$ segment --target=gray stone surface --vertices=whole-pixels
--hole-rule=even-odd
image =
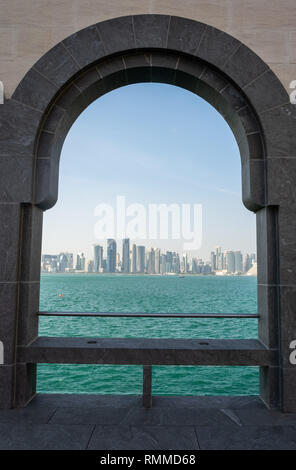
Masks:
[[[267,160],[267,169],[270,183],[268,191],[268,203],[271,205],[282,205],[281,210],[286,211],[290,206],[292,210],[296,207],[296,189],[295,185],[296,173],[296,158],[288,158],[278,156]],[[285,229],[287,224],[284,223],[280,225]],[[288,221],[291,223],[292,220]]]
[[[104,43],[106,54],[111,54],[119,51],[117,50],[123,51],[135,48],[135,40],[133,27],[132,20],[132,16],[127,16],[106,21],[102,22],[97,25],[100,35]]]
[[[122,424],[126,424],[136,426],[148,426],[163,425],[168,426],[195,425],[203,426],[210,425],[216,426],[220,424],[225,425],[231,425],[232,423],[231,419],[220,410],[213,409],[183,408],[179,407],[173,408],[158,408],[154,406],[150,409],[141,408],[137,409],[130,409],[128,413],[123,419]]]
[[[57,409],[50,419],[50,423],[55,424],[87,424],[110,425],[118,425],[122,423],[130,408],[123,407],[119,408],[114,406],[104,407],[100,406],[94,407],[87,406],[82,403],[80,407],[70,407],[66,406]]]
[[[143,406],[146,408],[151,408],[152,404],[152,366],[144,366],[143,369],[143,384],[142,388],[143,394]]]
[[[0,414],[3,409],[10,408],[13,406],[14,379],[15,366],[11,365],[0,365]]]
[[[225,73],[231,77],[239,86],[243,87],[254,80],[268,69],[268,66],[252,51],[249,48],[242,44],[231,57],[231,60],[228,60],[226,64],[223,68]],[[248,67],[245,66],[248,64]]]
[[[105,55],[105,50],[104,45],[97,29],[96,25],[92,25],[72,35],[64,40],[63,43],[79,65],[80,67],[84,67],[98,60]]]
[[[196,53],[197,56],[201,58],[219,68],[222,68],[238,48],[240,46],[240,42],[238,40],[231,36],[208,25],[206,32],[203,36],[200,44]]]
[[[133,17],[133,21],[135,36],[135,44],[137,48],[145,48],[149,47],[156,48],[166,48],[167,46],[168,30],[170,21],[170,17],[166,15],[136,15]]]
[[[80,67],[77,63],[72,56],[69,51],[63,43],[59,43],[43,56],[39,60],[34,66],[37,71],[45,77],[53,84],[58,87],[63,86],[67,81],[71,79],[74,74],[79,71]]]
[[[42,113],[38,110],[33,109],[19,102],[10,99],[5,102],[5,104],[0,106],[0,157],[4,156],[11,157],[28,157],[32,158],[36,139],[40,122],[42,118]]]
[[[267,426],[259,425],[257,426],[247,426],[239,427],[230,426],[204,427],[196,429],[199,443],[202,450],[292,450],[296,450],[296,427],[290,426]]]
[[[168,339],[124,338],[46,337],[39,337],[27,346],[18,346],[18,358],[19,362],[43,363],[78,363],[148,365],[154,364],[163,365],[271,365],[275,362],[275,351],[269,350],[257,340],[216,340],[208,339],[204,340]]]
[[[296,370],[294,364],[294,367],[290,365],[290,367],[286,367],[281,370],[282,375],[283,387],[282,394],[283,392],[282,401],[282,408],[284,412],[296,413],[295,391],[296,389]]]
[[[274,285],[267,285],[259,284],[257,290],[258,308],[258,312],[260,316],[258,323],[258,330],[259,336],[262,342],[269,347],[278,347],[279,337],[278,333],[279,329],[279,322],[277,306],[278,306],[278,300],[279,288]]]
[[[154,408],[147,410],[142,408],[141,396],[84,395],[73,395],[46,394],[38,395],[23,409],[0,411],[0,449],[46,449],[141,450],[185,450],[208,449],[296,449],[296,414],[286,414],[266,409],[258,397],[205,396],[201,397],[154,397]]]
[[[22,81],[13,95],[13,99],[27,105],[40,111],[45,111],[47,107],[49,102],[53,99],[56,94],[58,90],[57,86],[54,84],[33,68],[26,74],[26,75]]]
[[[261,183],[264,181],[265,169],[265,163],[263,159],[257,160],[242,160],[242,193],[244,205],[250,210],[257,211],[264,207],[265,203],[265,185]]]
[[[0,415],[0,424],[22,425],[35,424],[47,424],[50,420],[52,416],[56,411],[56,407],[36,407],[33,413],[32,407],[28,406],[25,408],[13,409],[1,410]]]
[[[85,425],[78,426],[36,424],[5,424],[0,424],[0,450],[82,450],[86,448],[92,433],[93,427]]]
[[[19,237],[20,227],[21,208],[19,204],[4,204],[0,203],[0,218],[1,222],[0,227],[0,257],[1,261],[0,278],[0,282],[16,282],[18,274]],[[10,312],[12,307],[10,306]]]
[[[295,366],[291,365],[290,360],[290,353],[293,351],[290,348],[290,343],[294,340],[296,340],[296,317],[295,313],[296,299],[296,285],[294,286],[281,286],[280,289],[281,318],[280,317],[281,329],[281,340],[283,347],[281,362],[283,366],[287,368],[292,367],[296,371]],[[296,393],[295,388],[292,392]]]
[[[9,203],[22,201],[27,203],[32,201],[32,185],[33,169],[31,160],[27,157],[10,157],[0,157],[0,201]]]
[[[37,368],[36,364],[26,363],[16,363],[15,387],[14,406],[17,407],[23,407],[27,405],[36,394],[36,382]]]
[[[288,206],[281,206],[278,211],[278,223],[279,227],[278,229],[279,271],[281,285],[293,287],[296,283],[295,281],[296,271],[295,260],[296,262],[296,241],[295,237],[296,229],[296,218],[294,215],[296,204],[291,204]]]
[[[26,205],[23,209],[23,216],[26,222],[22,227],[21,263],[20,278],[21,282],[40,282],[40,266],[41,256],[42,234],[43,211],[39,208],[33,205]]]
[[[22,282],[20,286],[20,290],[19,295],[22,309],[19,313],[18,343],[25,345],[32,341],[38,334],[38,318],[36,313],[39,309],[39,302],[40,282]]]
[[[268,157],[296,157],[296,135],[295,131],[296,121],[296,109],[295,105],[290,103],[288,95],[286,95],[286,104],[269,109],[265,112],[260,114],[260,121],[265,138],[266,150]],[[270,92],[269,95],[273,96],[274,92]]]
[[[269,206],[261,209],[256,213],[257,245],[257,277],[258,285],[277,285],[279,281],[278,277],[277,254],[277,242],[276,238],[277,230],[277,208]]]
[[[206,24],[198,22],[176,17],[171,17],[171,18],[168,36],[168,40],[167,45],[168,49],[184,52],[190,54],[195,54],[198,48],[203,35],[206,30]]]
[[[4,364],[10,364],[14,362],[15,356],[16,326],[16,320],[17,298],[18,288],[17,283],[13,282],[6,283],[0,282],[0,341],[2,341],[4,345]]]
[[[244,87],[244,91],[247,97],[256,109],[259,114],[277,106],[283,105],[289,102],[289,98],[287,93],[284,88],[281,84],[276,76],[270,69],[265,72],[256,79]]]
[[[260,367],[260,397],[267,407],[271,409],[275,408],[278,409],[282,409],[281,385],[280,382],[281,370],[278,364],[277,366],[265,367]]]
[[[110,426],[106,427],[100,426],[96,426],[95,430],[91,438],[88,449],[93,450],[195,450],[199,449],[194,427],[190,426],[171,426],[167,427],[163,426]]]

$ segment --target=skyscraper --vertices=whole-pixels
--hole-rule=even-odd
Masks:
[[[147,272],[150,274],[155,274],[155,252],[154,248],[150,248],[147,253]]]
[[[158,247],[155,251],[155,273],[158,274],[160,273],[160,261],[161,253],[159,248]]]
[[[92,271],[93,273],[93,261],[88,259],[87,259],[85,263],[85,272],[91,273]]]
[[[166,273],[166,255],[164,254],[161,255],[160,269],[160,273],[162,274]]]
[[[137,271],[140,273],[144,273],[145,271],[145,246],[137,246]]]
[[[76,265],[75,269],[84,271],[85,269],[85,260],[84,253],[78,253],[76,259]]]
[[[130,240],[127,238],[122,240],[122,272],[127,273],[131,272],[130,271]]]
[[[214,272],[217,268],[216,261],[216,253],[212,251],[211,254],[211,263],[212,269]]]
[[[94,272],[102,272],[103,268],[103,247],[99,245],[94,245],[94,264],[93,268]]]
[[[226,256],[225,254],[226,260],[227,272],[230,273],[234,273],[235,271],[235,256],[233,251],[226,251]]]
[[[132,273],[136,273],[137,271],[137,248],[135,244],[132,245],[131,256],[131,271]]]
[[[184,254],[182,258],[182,271],[185,273],[189,272],[188,271],[188,259],[187,254]]]
[[[244,259],[243,266],[243,271],[244,273],[248,272],[252,265],[252,261],[249,255],[250,254],[246,254]]]
[[[173,252],[172,261],[172,272],[177,273],[179,273],[181,270],[181,264],[179,254],[175,252]]]
[[[235,272],[240,273],[244,272],[243,271],[243,257],[241,252],[240,251],[236,251],[235,253],[234,251],[235,263]]]
[[[73,253],[67,253],[69,252],[65,253],[64,254],[67,260],[67,265],[66,267],[70,269],[74,268],[73,267]]]
[[[166,253],[166,272],[168,273],[172,272],[172,260],[173,256],[172,252],[168,251]]]
[[[113,239],[107,239],[107,272],[111,273],[115,272],[116,264],[116,241]]]
[[[116,258],[116,270],[120,272],[121,270],[121,262],[120,255],[117,251]]]
[[[225,253],[221,252],[221,247],[219,246],[217,247],[216,248],[216,269],[219,270],[223,270],[224,268],[224,254]]]

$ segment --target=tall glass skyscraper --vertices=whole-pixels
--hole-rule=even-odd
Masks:
[[[115,272],[116,264],[116,241],[113,239],[107,239],[107,271],[111,273]]]
[[[230,273],[234,273],[235,271],[235,256],[233,251],[226,251],[226,260],[227,272]]]
[[[234,252],[235,262],[235,271],[239,273],[242,273],[243,271],[243,257],[241,252],[240,251],[236,251]]]
[[[126,239],[123,239],[122,246],[122,272],[127,273],[131,272],[130,271],[130,241],[127,237]]]
[[[99,245],[94,245],[94,266],[93,268],[94,272],[101,272],[103,265],[103,247]]]
[[[137,248],[135,244],[132,245],[132,250],[131,255],[132,253],[131,260],[131,271],[132,273],[136,273],[137,271]]]
[[[140,273],[144,273],[145,271],[145,246],[137,246],[137,271]]]

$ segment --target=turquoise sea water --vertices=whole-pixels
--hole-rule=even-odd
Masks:
[[[188,276],[181,278],[174,276],[70,274],[43,274],[41,280],[40,311],[119,312],[181,313],[257,313],[257,279],[253,277]],[[45,336],[133,337],[177,338],[257,338],[257,319],[168,319],[146,318],[90,318],[40,317],[39,334]],[[230,367],[154,366],[153,371],[153,394],[173,395],[258,394],[259,380],[258,367]],[[38,366],[38,392],[90,393],[140,394],[142,385],[142,368],[136,366],[79,365],[44,364]]]

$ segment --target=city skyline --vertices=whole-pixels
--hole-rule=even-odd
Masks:
[[[181,255],[177,252],[165,250],[163,253],[159,247],[151,247],[147,248],[142,245],[131,244],[129,238],[121,240],[121,255],[115,239],[107,239],[106,257],[104,254],[104,247],[97,244],[93,245],[93,259],[86,259],[83,252],[77,253],[75,267],[74,264],[74,254],[69,252],[61,252],[58,254],[42,254],[41,268],[42,272],[78,272],[101,273],[149,274],[188,273],[196,274],[231,273],[236,273],[240,274],[247,273],[253,266],[256,261],[256,253],[247,253],[243,254],[240,250],[222,250],[221,246],[217,246],[210,254],[209,260],[195,257],[196,256],[189,257],[186,252]]]

